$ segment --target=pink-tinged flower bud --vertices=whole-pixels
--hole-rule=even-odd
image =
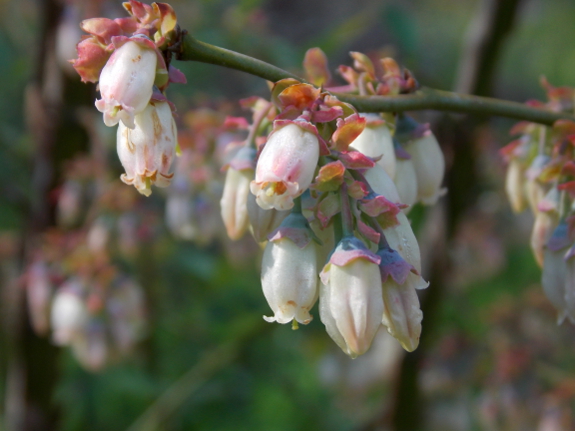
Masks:
[[[409,159],[402,159],[398,158],[396,164],[396,171],[394,180],[401,203],[409,205],[409,208],[403,209],[404,213],[408,212],[412,205],[416,204],[418,194],[417,177],[413,162]]]
[[[250,187],[250,183],[254,178],[253,161],[255,151],[245,146],[236,155],[230,163],[227,169],[223,193],[220,203],[221,209],[221,215],[228,234],[229,238],[233,240],[238,240],[243,236],[249,225],[247,204]]]
[[[85,303],[80,296],[81,283],[77,280],[73,280],[68,282],[59,289],[55,295],[52,302],[51,317],[51,324],[53,333],[52,337],[55,344],[60,345],[68,345],[83,332],[88,317]]]
[[[250,184],[250,190],[256,197],[257,203],[264,209],[288,210],[293,207],[293,199],[301,195],[311,184],[319,157],[320,150],[318,137],[307,129],[313,127],[308,122],[306,128],[299,126],[295,121],[273,131],[260,155],[257,163],[255,180]]]
[[[344,238],[338,245],[321,274],[322,285],[320,289],[320,317],[329,335],[345,353],[354,358],[364,353],[368,350],[381,323],[384,308],[379,267],[380,258],[372,253],[357,238]]]
[[[527,204],[525,193],[525,185],[526,183],[525,170],[522,165],[518,160],[512,159],[509,163],[506,174],[505,189],[513,211],[516,213],[520,213],[526,208]]]
[[[134,120],[135,115],[143,111],[147,106],[152,95],[154,82],[156,76],[157,52],[141,43],[131,40],[116,49],[107,62],[100,75],[99,82],[99,88],[102,98],[96,101],[95,105],[99,111],[104,113],[104,123],[108,126],[115,126],[120,120],[127,127],[133,130],[136,126]]]
[[[382,166],[391,178],[395,177],[396,167],[396,159],[394,146],[390,131],[387,125],[381,123],[381,119],[378,115],[372,116],[367,114],[362,116],[366,117],[368,121],[365,128],[357,138],[350,144],[349,148],[358,151],[371,158],[380,158],[377,163]],[[370,125],[369,120],[374,118],[380,122]]]
[[[146,109],[135,117],[135,129],[130,129],[123,124],[119,124],[117,135],[117,149],[120,160],[126,171],[121,177],[123,182],[130,185],[134,185],[139,192],[147,196],[151,195],[151,185],[154,184],[159,187],[168,187],[174,174],[169,172],[174,155],[177,141],[177,131],[168,102],[151,102]]]
[[[405,149],[410,155],[416,172],[418,188],[418,198],[424,205],[433,205],[446,192],[441,187],[445,171],[445,162],[443,154],[437,140],[433,134],[429,132],[422,137],[410,141],[405,145]]]

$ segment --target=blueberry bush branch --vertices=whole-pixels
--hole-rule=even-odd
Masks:
[[[342,101],[352,105],[361,112],[398,112],[424,110],[433,110],[466,113],[488,116],[499,116],[541,124],[550,125],[559,120],[564,119],[575,121],[575,116],[569,113],[552,111],[515,102],[486,97],[469,95],[423,87],[414,93],[397,95],[381,96],[364,96],[345,94],[334,94]],[[184,34],[180,52],[176,58],[183,61],[196,61],[223,66],[245,72],[273,82],[288,78],[296,79],[305,83],[304,79],[282,69],[257,59],[200,41],[188,34]]]
[[[174,178],[172,163],[180,152],[174,105],[167,98],[166,90],[171,83],[186,83],[185,76],[172,65],[171,59],[206,62],[240,70],[271,81],[270,100],[254,97],[239,102],[252,113],[252,124],[244,117],[227,117],[223,129],[247,132],[247,138],[228,141],[222,163],[226,176],[219,208],[229,239],[238,240],[249,230],[264,247],[261,275],[262,291],[274,314],[263,319],[297,328],[314,320],[311,311],[319,298],[319,317],[334,342],[352,358],[366,353],[381,325],[409,352],[418,348],[423,318],[417,292],[430,284],[422,278],[420,249],[407,216],[414,204],[433,205],[444,195],[445,160],[440,145],[427,124],[419,124],[403,111],[430,109],[510,117],[525,120],[515,131],[524,135],[505,150],[511,166],[507,189],[518,203],[528,199],[535,213],[542,212],[531,241],[540,264],[549,251],[556,252],[554,266],[562,266],[575,255],[575,246],[569,248],[574,223],[565,210],[560,210],[554,195],[544,199],[546,193],[574,193],[573,134],[573,90],[546,85],[550,102],[528,105],[419,87],[412,73],[389,58],[373,60],[361,52],[350,52],[354,66],[340,65],[337,71],[348,84],[334,85],[326,56],[318,47],[307,50],[304,60],[305,79],[256,59],[198,41],[179,28],[174,10],[165,3],[146,4],[133,0],[123,4],[130,17],[114,19],[96,18],[82,22],[81,28],[88,33],[78,45],[78,59],[72,62],[84,82],[99,82],[100,99],[95,103],[107,127],[117,127],[117,151],[126,172],[120,179],[148,197],[153,187],[168,187]],[[575,294],[562,283],[545,283],[546,265],[544,265],[544,288],[560,311],[560,319],[575,319]],[[175,171],[190,170],[182,156]]]

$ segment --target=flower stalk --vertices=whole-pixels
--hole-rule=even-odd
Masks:
[[[557,112],[525,105],[521,103],[479,96],[463,94],[424,87],[412,94],[389,96],[360,96],[334,93],[341,101],[352,104],[360,112],[398,112],[424,110],[435,110],[491,116],[498,116],[537,123],[547,125],[551,125],[557,121],[563,119],[575,121],[575,116],[568,113]],[[183,34],[183,41],[181,49],[176,58],[182,61],[196,61],[218,65],[248,73],[273,82],[288,78],[296,79],[302,82],[307,82],[294,74],[260,60],[197,40],[188,34]]]

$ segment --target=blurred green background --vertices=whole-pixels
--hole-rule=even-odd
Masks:
[[[382,330],[368,355],[351,361],[328,337],[315,309],[315,321],[299,330],[264,322],[261,316],[269,313],[259,282],[259,252],[249,237],[233,246],[219,235],[200,244],[174,239],[163,223],[164,193],[155,193],[148,201],[129,190],[153,235],[139,242],[135,257],[118,263],[141,284],[148,298],[148,334],[130,356],[93,373],[82,368],[68,349],[50,347],[49,337],[36,337],[28,326],[20,282],[38,235],[54,226],[54,201],[50,192],[62,184],[68,160],[87,151],[87,132],[76,123],[75,110],[89,105],[96,95],[94,85],[84,85],[73,75],[52,81],[45,76],[62,73],[56,58],[45,49],[59,24],[64,1],[1,0],[0,5],[0,277],[2,299],[0,303],[0,429],[11,430],[389,430],[568,430],[574,428],[575,367],[574,328],[568,323],[556,327],[555,311],[540,291],[540,272],[529,250],[531,215],[512,215],[503,191],[504,166],[496,151],[507,142],[512,121],[473,119],[427,112],[417,113],[441,137],[448,162],[448,197],[435,209],[418,208],[411,214],[432,283],[424,312],[422,344],[416,353],[406,355]],[[575,3],[565,0],[482,1],[474,0],[305,1],[301,0],[173,1],[180,25],[201,40],[247,54],[299,73],[305,50],[316,45],[325,50],[333,70],[340,64],[350,64],[348,51],[382,52],[409,68],[424,86],[453,90],[464,80],[462,66],[471,49],[468,43],[487,8],[496,5],[513,13],[507,34],[497,34],[499,46],[486,61],[494,64],[486,86],[476,85],[467,90],[521,102],[546,97],[538,81],[542,74],[555,86],[575,86]],[[172,85],[169,94],[181,114],[182,128],[187,110],[202,108],[242,115],[237,100],[253,95],[268,96],[265,81],[209,64],[178,64],[187,76],[188,85]],[[118,177],[122,170],[114,155],[114,134],[103,130],[112,170]],[[98,4],[110,17],[124,16],[117,1]],[[60,82],[56,85],[32,86],[44,82]],[[54,142],[45,144],[48,129]]]

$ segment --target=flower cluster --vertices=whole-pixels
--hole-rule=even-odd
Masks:
[[[132,353],[145,333],[145,310],[143,290],[126,269],[130,267],[143,243],[149,241],[152,234],[143,219],[151,217],[149,212],[137,207],[137,197],[118,181],[108,183],[105,163],[93,154],[75,158],[67,163],[65,181],[53,194],[56,199],[56,217],[57,225],[42,235],[31,250],[23,281],[32,328],[40,336],[51,335],[52,343],[62,346],[70,346],[75,357],[84,368],[95,371]],[[93,153],[99,153],[95,148],[102,139],[93,135],[90,142]]]
[[[422,278],[419,248],[406,214],[414,203],[434,204],[440,196],[445,163],[439,145],[427,127],[406,116],[361,114],[351,105],[341,102],[333,93],[342,92],[378,95],[410,93],[419,86],[411,74],[389,58],[381,59],[377,68],[365,54],[353,52],[354,67],[341,66],[339,72],[349,84],[338,87],[330,86],[331,77],[324,52],[316,48],[307,52],[304,63],[309,83],[290,78],[274,83],[270,101],[255,97],[242,102],[253,114],[251,125],[243,118],[228,117],[224,125],[248,133],[242,143],[234,139],[224,155],[225,180],[220,204],[222,216],[229,238],[237,240],[249,229],[257,241],[265,245],[262,267],[263,292],[274,314],[265,320],[303,325],[312,321],[311,309],[319,297],[320,316],[329,334],[350,357],[365,353],[381,323],[410,352],[418,346],[422,316],[416,291],[428,285]],[[159,2],[148,6],[133,0],[124,5],[132,17],[118,20],[96,19],[82,22],[82,28],[91,35],[78,44],[79,59],[73,63],[85,82],[98,80],[102,98],[95,102],[107,126],[118,125],[117,139],[118,153],[126,171],[121,180],[149,196],[152,184],[167,186],[175,174],[169,172],[176,145],[176,135],[171,106],[162,93],[170,82],[182,82],[184,77],[169,65],[170,55],[180,36],[172,8]],[[170,194],[167,213],[171,230],[183,238],[198,236],[189,220],[192,183],[188,170],[198,168],[192,152],[185,155],[178,167],[177,187]]]
[[[542,285],[546,295],[558,311],[558,324],[567,318],[575,324],[575,280],[573,270],[575,266],[575,216],[574,212],[575,198],[575,138],[575,123],[567,120],[559,120],[551,127],[525,122],[519,123],[511,130],[511,134],[520,136],[502,149],[501,153],[508,163],[506,179],[506,191],[513,210],[519,213],[529,207],[535,218],[531,239],[531,247],[538,265],[543,268]],[[575,93],[573,89],[564,87],[554,88],[543,79],[543,84],[547,91],[549,100],[546,104],[539,102],[528,102],[532,105],[540,106],[557,112],[573,110],[573,100]]]
[[[110,232],[109,220],[98,219],[88,232],[76,232],[72,234],[53,232],[45,236],[42,247],[38,250],[26,273],[26,285],[27,299],[32,326],[40,336],[51,331],[53,343],[62,346],[70,346],[77,360],[87,369],[95,371],[131,353],[144,334],[145,324],[144,294],[140,286],[128,275],[122,272],[111,262],[106,250]]]
[[[173,176],[170,167],[177,150],[177,133],[173,115],[174,108],[166,98],[164,93],[170,82],[185,83],[185,76],[170,64],[170,47],[176,42],[179,31],[174,10],[166,3],[154,3],[150,6],[135,0],[131,0],[123,5],[131,16],[117,19],[97,18],[84,20],[80,27],[89,34],[77,46],[78,58],[71,62],[84,82],[98,82],[101,98],[96,101],[96,108],[103,113],[104,123],[110,127],[118,125],[117,138],[118,155],[126,171],[121,178],[126,184],[134,185],[139,192],[147,196],[151,194],[151,184],[166,188]]]
[[[417,348],[421,331],[422,316],[416,291],[429,285],[422,277],[419,247],[406,215],[409,206],[417,202],[434,203],[442,192],[440,187],[444,168],[443,156],[436,141],[427,128],[404,116],[360,114],[352,106],[338,100],[331,92],[319,89],[330,79],[323,53],[315,48],[309,51],[304,62],[309,80],[319,87],[286,78],[273,86],[271,100],[251,99],[249,105],[253,112],[253,121],[249,128],[249,135],[242,145],[233,144],[221,203],[223,219],[230,237],[236,240],[249,229],[257,241],[264,244],[261,279],[263,292],[274,314],[264,319],[270,322],[291,323],[295,328],[312,320],[311,309],[319,298],[320,317],[328,333],[343,351],[354,358],[368,350],[379,327],[383,324],[407,351]]]

